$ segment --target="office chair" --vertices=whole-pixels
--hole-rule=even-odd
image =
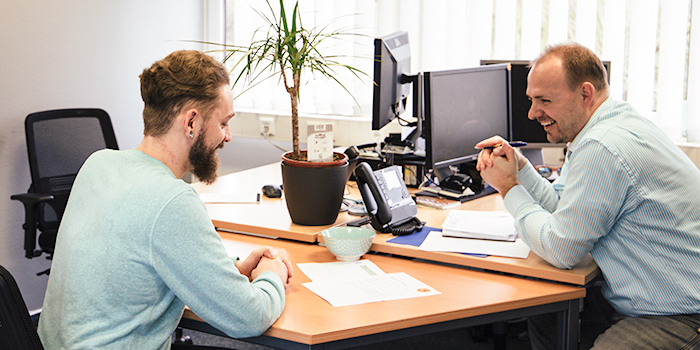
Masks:
[[[31,319],[27,308],[15,280],[9,272],[4,267],[0,266],[0,350],[38,350],[43,349],[35,326]]]
[[[47,259],[52,259],[59,224],[66,206],[69,194],[78,171],[86,159],[95,151],[107,148],[119,149],[108,113],[100,109],[63,109],[39,112],[28,115],[25,121],[26,140],[32,183],[27,193],[14,195],[10,199],[21,201],[25,209],[25,222],[23,226],[25,233],[24,247],[25,257],[31,259],[44,253],[48,254]],[[41,232],[38,238],[39,249],[36,249],[37,241],[37,230]],[[39,273],[48,273],[48,270]]]

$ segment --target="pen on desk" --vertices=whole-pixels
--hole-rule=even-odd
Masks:
[[[527,143],[525,142],[508,142],[508,144],[512,147],[522,147],[527,146]],[[502,144],[500,143],[493,146],[484,147],[481,149],[493,149],[501,146]]]

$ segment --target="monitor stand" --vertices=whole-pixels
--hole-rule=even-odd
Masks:
[[[439,181],[439,187],[432,189],[427,188],[424,190],[440,194],[441,196],[451,197],[457,199],[464,197],[470,194],[479,193],[483,189],[482,182],[479,172],[476,169],[476,161],[471,161],[466,163],[459,165],[459,171],[455,174],[450,167],[445,167],[433,169],[433,173]]]
[[[543,153],[541,148],[522,148],[521,153],[529,160],[532,165],[541,165],[545,164],[544,159]]]
[[[470,161],[460,165],[458,174],[453,175],[451,169],[445,168],[433,169],[433,171],[441,182],[445,181],[450,182],[450,181],[457,182],[459,186],[453,186],[461,189],[461,182],[467,176],[471,178],[471,182],[465,192],[472,192],[473,194],[468,195],[464,193],[457,193],[456,191],[440,187],[436,187],[431,189],[427,188],[422,188],[426,192],[438,196],[448,197],[463,202],[478,198],[498,192],[484,183],[479,171],[476,170],[476,161]],[[450,179],[451,175],[454,178]]]

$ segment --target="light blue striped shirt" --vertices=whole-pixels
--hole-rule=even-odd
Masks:
[[[514,217],[518,233],[537,255],[559,268],[570,268],[590,253],[603,272],[606,282],[603,288],[603,295],[619,313],[632,316],[700,313],[700,172],[690,159],[651,122],[637,113],[628,103],[608,98],[597,110],[570,145],[560,178],[551,183],[541,177],[532,166],[525,166],[518,174],[521,184],[511,189],[505,197],[505,206]]]

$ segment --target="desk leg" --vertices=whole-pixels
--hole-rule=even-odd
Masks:
[[[568,302],[568,308],[557,313],[557,326],[558,332],[557,349],[578,350],[579,348],[580,327],[579,314],[581,299],[575,299]]]

